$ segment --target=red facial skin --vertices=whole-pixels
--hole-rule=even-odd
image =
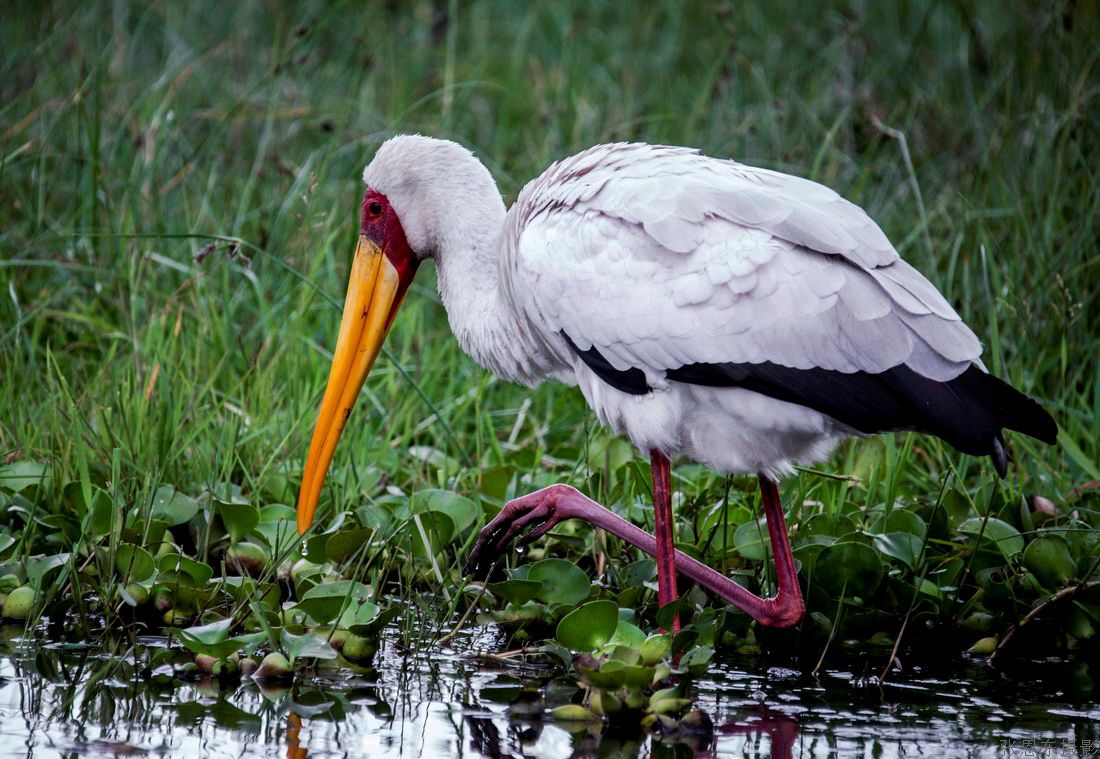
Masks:
[[[398,216],[386,196],[375,190],[368,188],[364,196],[361,212],[361,233],[377,245],[397,271],[399,279],[397,294],[387,322],[387,328],[394,318],[415,275],[420,260],[410,249]]]

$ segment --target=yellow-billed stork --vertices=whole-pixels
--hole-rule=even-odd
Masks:
[[[360,232],[333,362],[304,471],[297,513],[300,533],[312,522],[322,483],[352,406],[422,259],[435,259],[439,292],[453,331],[466,353],[503,379],[530,386],[551,378],[577,386],[601,420],[652,458],[655,536],[651,536],[570,487],[558,484],[512,501],[483,529],[470,556],[470,568],[495,557],[514,537],[530,543],[564,519],[582,518],[657,557],[660,605],[676,599],[676,569],[768,626],[797,623],[804,609],[775,482],[795,464],[821,461],[846,436],[912,429],[938,436],[965,453],[990,456],[1001,477],[1007,466],[1002,427],[1053,443],[1058,429],[1040,405],[985,371],[979,340],[932,284],[904,261],[865,211],[814,181],[705,156],[689,148],[623,143],[599,145],[556,163],[524,188],[508,210],[489,172],[470,151],[452,141],[401,135],[385,142],[365,170]],[[763,600],[718,572],[674,549],[668,461],[679,455],[726,473],[757,474],[776,568],[776,594]]]

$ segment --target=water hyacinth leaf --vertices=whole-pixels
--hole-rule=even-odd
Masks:
[[[881,515],[870,525],[869,532],[876,533],[899,532],[914,535],[923,540],[927,531],[927,526],[921,517],[908,509],[896,508],[887,513]]]
[[[326,624],[339,617],[347,605],[356,602],[366,602],[372,596],[370,587],[356,581],[342,580],[318,584],[307,591],[295,608],[303,611],[320,624]]]
[[[608,600],[597,600],[582,605],[565,616],[559,623],[556,630],[555,638],[562,645],[577,651],[592,651],[604,645],[611,639],[619,622],[617,604]]]
[[[975,537],[982,534],[982,540],[991,542],[1006,559],[1010,559],[1023,551],[1025,544],[1024,539],[1015,527],[997,518],[973,517],[963,522],[958,528],[958,532]]]
[[[589,596],[591,585],[587,574],[573,563],[562,559],[551,558],[539,561],[529,566],[526,580],[541,583],[541,588],[536,595],[537,599],[551,605],[558,604],[575,605]],[[617,622],[617,605],[611,604],[615,609],[615,617]],[[614,633],[613,623],[607,637]]]
[[[272,555],[277,556],[283,556],[288,554],[294,546],[300,545],[300,538],[292,519],[279,521],[268,521],[264,520],[261,512],[261,520],[253,532],[260,536],[269,548]]]
[[[479,508],[472,500],[451,491],[436,489],[420,490],[411,497],[411,513],[441,512],[450,517],[456,531],[462,531],[470,527],[475,521],[479,514]]]
[[[118,546],[115,553],[115,567],[121,576],[128,577],[134,581],[141,582],[151,577],[155,569],[153,557],[144,548],[125,543]]]
[[[577,664],[577,671],[586,683],[596,688],[609,689],[617,689],[624,685],[626,676],[625,671],[626,666],[622,661],[610,660],[601,662],[591,657],[580,657]]]
[[[1039,535],[1027,545],[1022,557],[1024,566],[1031,571],[1043,586],[1053,590],[1070,584],[1076,578],[1076,563],[1073,559],[1068,544],[1063,538],[1053,535]]]
[[[199,503],[194,499],[176,490],[173,486],[166,485],[159,487],[153,498],[151,512],[153,518],[161,520],[172,526],[188,522],[197,514],[200,508]]]
[[[684,654],[679,663],[680,668],[686,671],[693,676],[699,676],[706,672],[708,665],[714,654],[714,649],[702,645],[694,647]]]
[[[334,533],[321,533],[312,535],[304,541],[305,552],[302,557],[314,565],[321,565],[328,561],[328,557],[326,549],[327,541]]]
[[[330,646],[325,638],[318,634],[312,632],[301,635],[296,635],[289,632],[284,628],[281,633],[282,646],[286,651],[289,659],[292,664],[299,658],[335,659],[338,653]]]
[[[480,481],[480,494],[498,502],[504,501],[509,496],[509,488],[516,473],[515,466],[503,465],[482,470]]]
[[[227,618],[205,625],[192,627],[181,630],[179,636],[180,642],[189,650],[196,654],[212,656],[218,659],[223,659],[245,647],[246,642],[235,638],[229,638],[228,633],[232,623],[232,618]]]
[[[206,584],[213,575],[213,568],[207,564],[177,553],[173,553],[162,556],[157,562],[157,567],[162,572],[176,572],[186,574],[196,587]]]
[[[373,529],[365,527],[339,531],[326,538],[325,545],[325,554],[329,560],[339,563],[345,562],[357,553],[370,539],[373,534]]]
[[[46,486],[49,482],[51,477],[47,465],[41,462],[25,461],[16,461],[0,467],[0,490],[6,491],[10,493],[18,493],[24,491],[29,491],[35,486]]]
[[[216,504],[217,512],[231,539],[234,544],[240,541],[259,524],[259,510],[246,503],[233,503],[225,502],[218,500]]]
[[[617,625],[611,639],[609,640],[608,645],[620,646],[635,650],[639,650],[646,640],[646,636],[644,632],[635,625],[629,622],[620,620]]]
[[[505,581],[489,584],[488,588],[490,592],[515,606],[519,606],[533,599],[542,587],[542,583],[530,580],[510,579]]]
[[[628,588],[642,586],[645,582],[655,580],[657,573],[656,562],[652,559],[647,558],[635,561],[625,566],[618,574],[620,585],[624,588]]]
[[[414,555],[426,559],[432,554],[436,553],[451,542],[455,531],[453,522],[450,517],[441,512],[427,512],[422,514],[416,514],[410,521],[407,528],[411,534],[412,548]],[[429,544],[425,546],[425,538]]]
[[[280,503],[276,503],[263,506],[259,510],[260,519],[261,523],[270,522],[276,523],[286,521],[294,521],[296,516],[296,510],[288,505]]]
[[[874,535],[874,543],[880,552],[901,562],[911,569],[915,569],[922,550],[922,540],[917,535],[907,532],[887,532]]]
[[[838,596],[843,592],[849,595],[865,597],[874,593],[881,581],[883,573],[882,564],[874,549],[865,544],[851,541],[841,541],[825,547],[818,556],[815,563],[814,579],[821,587]]]
[[[49,556],[41,555],[28,558],[25,563],[25,570],[28,584],[36,586],[40,585],[46,576],[68,563],[71,553],[62,553]]]
[[[378,605],[368,601],[354,599],[340,615],[336,625],[339,629],[346,629],[357,635],[367,635],[373,631],[380,616],[381,609]]]
[[[842,535],[850,533],[856,530],[856,526],[852,519],[846,515],[840,514],[834,516],[824,513],[812,515],[799,530],[797,534],[800,542],[829,544]]]
[[[88,528],[93,536],[100,537],[109,534],[115,521],[115,511],[113,502],[109,494],[97,487],[93,487],[92,502],[88,508],[87,519]]]
[[[769,552],[767,525],[763,519],[749,521],[737,528],[734,534],[734,545],[737,552],[746,559],[753,561],[763,561]]]
[[[623,668],[623,676],[624,684],[629,688],[647,688],[652,682],[654,677],[655,667],[639,664],[626,664]]]

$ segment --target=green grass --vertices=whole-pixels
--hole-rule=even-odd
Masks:
[[[633,139],[679,144],[820,180],[869,210],[907,259],[936,283],[985,342],[988,367],[1046,405],[1063,430],[1056,448],[1015,436],[1008,442],[1017,462],[1002,489],[987,463],[962,456],[932,438],[902,435],[844,446],[823,470],[858,482],[803,473],[783,487],[793,523],[816,514],[870,528],[864,507],[914,506],[931,525],[940,503],[951,517],[912,571],[896,563],[898,587],[864,600],[855,612],[880,615],[856,631],[898,634],[897,616],[922,608],[908,588],[958,558],[959,597],[931,602],[935,619],[954,630],[978,608],[995,619],[981,630],[1000,634],[1059,588],[1012,588],[1010,603],[994,605],[979,570],[1001,568],[1009,579],[1027,575],[1018,554],[992,564],[956,531],[968,516],[997,516],[1031,540],[1039,526],[1054,527],[1074,553],[1073,586],[1096,572],[1096,490],[1075,490],[1100,477],[1100,305],[1097,9],[1088,3],[955,2],[869,3],[610,3],[153,3],[23,4],[6,12],[0,46],[0,462],[44,462],[51,481],[4,498],[2,567],[23,582],[35,576],[52,613],[103,614],[110,628],[127,627],[124,605],[66,601],[73,580],[103,599],[128,578],[111,567],[120,543],[160,547],[149,520],[154,494],[166,484],[201,500],[233,483],[255,507],[292,500],[329,361],[357,219],[361,170],[383,138],[402,131],[459,139],[483,156],[509,199],[553,160],[600,141]],[[481,501],[489,513],[506,497],[563,479],[640,521],[646,518],[648,487],[644,464],[598,426],[576,391],[548,383],[533,392],[497,381],[460,353],[427,269],[420,275],[339,448],[320,512],[403,535],[402,494],[442,487]],[[695,466],[677,467],[680,536],[721,566],[761,576],[751,548],[733,551],[735,532],[752,518],[751,482],[727,482]],[[339,566],[349,575],[437,592],[456,586],[472,526],[441,547],[435,561],[405,562],[403,551],[378,546]],[[220,569],[225,530],[214,506],[171,532],[174,545]],[[566,538],[539,545],[532,554],[571,556],[591,570],[608,540],[565,526]],[[811,606],[829,630],[848,606],[810,587]],[[92,529],[100,490],[126,519]],[[1021,499],[1036,494],[1052,501],[1057,515],[1041,523]],[[1073,619],[1081,641],[1100,622],[1094,602]],[[31,556],[64,554],[62,569],[28,573]]]

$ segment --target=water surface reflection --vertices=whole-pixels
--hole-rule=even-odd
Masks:
[[[389,635],[374,669],[355,674],[339,669],[322,670],[285,687],[261,687],[254,682],[223,686],[211,681],[182,683],[173,676],[173,661],[185,658],[164,648],[164,640],[149,638],[137,652],[123,647],[111,655],[79,645],[17,645],[0,662],[0,755],[33,757],[116,756],[286,757],[292,759],[371,756],[512,758],[645,756],[660,757],[1000,757],[1049,756],[1084,756],[1084,747],[1100,745],[1100,707],[1089,666],[1056,661],[1034,662],[1008,673],[962,659],[911,673],[881,687],[858,671],[860,665],[825,672],[818,677],[729,655],[698,686],[698,704],[713,721],[713,730],[659,739],[629,731],[590,728],[572,732],[541,718],[543,708],[565,702],[573,691],[568,682],[535,665],[504,666],[475,657],[472,652],[501,650],[503,642],[491,628],[466,633],[444,650],[405,651]]]

